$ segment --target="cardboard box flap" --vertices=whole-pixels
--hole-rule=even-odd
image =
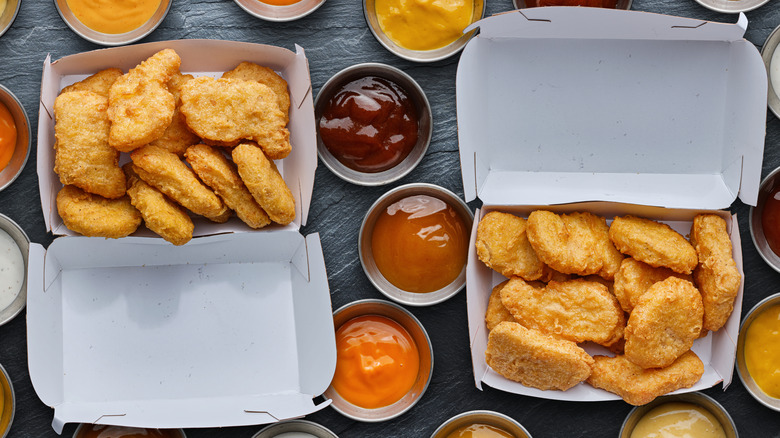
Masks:
[[[223,73],[236,67],[240,62],[248,61],[269,67],[280,74],[287,82],[291,100],[289,128],[292,147],[291,155],[275,162],[296,200],[296,217],[291,225],[285,227],[271,226],[268,230],[293,227],[298,228],[306,224],[310,206],[317,160],[312,90],[307,59],[303,48],[296,44],[295,52],[276,46],[229,41],[193,39],[157,42],[102,49],[70,55],[54,61],[49,54],[43,64],[38,126],[37,168],[43,213],[47,229],[57,235],[78,235],[65,227],[56,210],[56,196],[62,185],[54,171],[54,126],[53,103],[62,88],[105,68],[116,67],[126,71],[163,48],[173,48],[182,59],[181,72],[201,76],[220,77]],[[196,224],[194,234],[198,236],[240,231],[250,231],[250,228],[235,217],[221,225],[201,218],[193,218]],[[120,165],[129,160],[127,154],[121,154]]]
[[[583,8],[532,8],[491,17],[478,22],[481,32],[467,44],[461,56],[456,79],[459,148],[466,201],[478,198],[490,205],[532,204],[538,205],[585,201],[608,201],[678,208],[727,208],[738,195],[746,204],[756,204],[764,146],[767,82],[766,70],[755,46],[741,38],[744,31],[743,17],[738,25],[704,22],[641,12]]]
[[[178,248],[161,240],[133,237],[115,240],[80,237],[59,237],[45,251],[41,245],[31,244],[27,312],[29,369],[33,385],[42,402],[55,408],[54,429],[67,422],[94,422],[144,427],[212,427],[266,423],[306,415],[327,405],[313,403],[313,398],[323,393],[332,379],[336,361],[335,338],[325,264],[318,234],[303,237],[297,230],[290,229],[269,233],[249,233],[206,236]]]

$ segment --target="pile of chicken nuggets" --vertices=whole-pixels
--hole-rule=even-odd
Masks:
[[[631,405],[644,405],[660,395],[695,384],[704,373],[704,364],[691,349],[695,340],[721,328],[731,315],[741,282],[725,220],[715,214],[699,214],[694,218],[688,239],[664,223],[631,215],[615,217],[609,226],[605,218],[588,212],[560,214],[537,209],[524,218],[500,211],[490,211],[479,221],[476,239],[477,255],[482,262],[509,279],[494,287],[489,299],[485,320],[489,333],[485,360],[491,368],[508,379],[542,390],[566,390],[582,382],[615,393]],[[616,354],[591,356],[582,347],[584,343],[596,343]]]
[[[117,68],[106,69],[64,88],[54,102],[55,134],[55,171],[64,186],[57,196],[57,210],[65,225],[71,230],[86,236],[120,238],[133,233],[143,222],[148,229],[175,245],[182,245],[192,238],[194,227],[192,217],[201,216],[218,223],[225,222],[234,214],[251,228],[258,229],[273,223],[288,224],[295,219],[295,199],[273,161],[287,157],[291,150],[288,128],[290,100],[286,81],[270,68],[245,61],[220,78],[196,77],[180,72],[181,59],[174,50],[164,48],[125,73]],[[121,153],[128,153],[130,161],[119,166]]]

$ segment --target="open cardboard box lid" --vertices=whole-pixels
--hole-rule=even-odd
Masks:
[[[58,237],[46,251],[39,243],[30,245],[27,312],[29,372],[35,391],[44,403],[54,408],[53,428],[60,434],[65,422],[78,422],[161,428],[215,427],[262,424],[303,416],[329,405],[329,400],[318,404],[312,399],[326,391],[335,370],[336,350],[329,287],[318,234],[305,237],[295,230],[281,230],[269,233],[232,233],[198,238],[178,248],[160,239],[134,237],[112,240],[82,237]]]
[[[724,210],[739,196],[747,205],[756,203],[762,163],[766,112],[767,75],[757,49],[743,38],[747,20],[741,15],[738,24],[722,24],[640,12],[594,8],[548,7],[512,11],[476,22],[481,32],[468,43],[460,58],[456,83],[460,155],[466,200],[482,199],[483,209],[475,214],[467,271],[467,295],[470,340],[476,387],[484,383],[501,390],[541,398],[578,401],[616,400],[617,395],[582,384],[567,391],[542,391],[510,381],[488,368],[484,356],[487,340],[484,317],[491,288],[505,279],[477,259],[474,242],[479,219],[489,210],[499,210],[525,217],[534,209],[545,208],[559,213],[586,210],[610,219],[616,215],[633,214],[663,221],[687,236],[693,217],[700,212],[716,213],[727,221],[735,259],[744,278],[737,219]],[[725,388],[732,378],[744,280],[725,328],[696,341],[693,349],[706,365],[700,382],[682,392],[708,388],[722,381]],[[613,354],[597,346],[585,346],[590,354]]]
[[[460,58],[456,82],[458,130],[462,173],[466,201],[479,197],[487,205],[515,204],[542,205],[584,201],[608,201],[678,208],[720,209],[729,207],[738,194],[745,204],[756,204],[762,162],[766,120],[767,74],[757,48],[743,37],[748,22],[742,14],[737,24],[726,24],[641,12],[596,8],[548,7],[512,11],[475,22],[481,32],[467,44]]]
[[[287,81],[291,100],[288,126],[292,151],[288,157],[276,161],[276,165],[295,198],[296,216],[293,222],[285,227],[272,225],[257,232],[266,232],[281,228],[299,228],[306,223],[312,194],[317,163],[316,140],[312,91],[307,59],[303,49],[296,45],[296,53],[280,47],[259,44],[214,40],[198,40],[194,39],[157,42],[96,50],[72,55],[53,61],[48,57],[44,60],[39,111],[37,159],[37,169],[42,208],[47,229],[56,235],[78,235],[64,226],[56,208],[56,196],[62,186],[54,170],[54,100],[62,88],[106,68],[117,67],[126,72],[153,54],[165,48],[174,49],[181,58],[181,73],[199,76],[219,77],[226,71],[231,70],[244,60],[272,68]],[[228,232],[253,231],[235,216],[222,225],[198,217],[192,217],[195,224],[194,237]],[[135,234],[147,236],[157,236],[142,228]],[[129,154],[122,153],[119,164],[129,161]]]

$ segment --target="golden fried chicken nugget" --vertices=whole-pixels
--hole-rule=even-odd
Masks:
[[[617,249],[623,253],[631,256],[654,267],[667,267],[679,273],[690,274],[697,264],[697,255],[692,245],[681,235],[666,224],[644,218],[628,215],[621,217],[615,217],[609,228],[609,236]]]
[[[123,75],[123,70],[116,68],[109,68],[100,71],[80,81],[65,87],[61,91],[61,93],[76,91],[91,91],[107,98],[111,87],[118,78]]]
[[[633,363],[624,356],[594,356],[595,362],[592,367],[592,372],[587,382],[593,386],[619,395],[627,403],[637,406],[647,404],[657,397],[679,389],[693,386],[703,376],[704,368],[702,361],[690,350],[682,355],[669,366],[662,368],[645,369]]]
[[[169,199],[159,191],[142,180],[133,169],[133,164],[129,162],[122,167],[127,176],[128,187],[127,192],[130,198],[132,205],[138,209],[142,216],[146,227],[167,241],[177,246],[185,244],[192,239],[194,224],[186,212],[177,204]]]
[[[115,199],[108,199],[86,192],[75,186],[66,185],[58,192],[56,200],[57,208],[59,214],[67,228],[84,236],[93,237],[120,238],[132,234],[140,226],[142,219],[141,215],[131,203],[129,197],[125,196]]]
[[[486,327],[489,332],[491,330],[501,322],[508,321],[515,321],[515,319],[502,303],[500,292],[502,288],[506,285],[509,280],[505,280],[493,288],[489,299],[485,317]]]
[[[581,348],[573,342],[554,338],[526,328],[516,322],[500,322],[489,334],[487,347],[485,355],[487,364],[495,371],[508,379],[522,383],[523,385],[543,390],[556,389],[565,391],[583,381],[590,375],[593,359]]]
[[[253,63],[244,61],[232,70],[224,73],[221,77],[231,79],[239,79],[249,81],[256,81],[271,88],[276,95],[279,108],[283,113],[286,119],[288,119],[290,104],[290,99],[287,82],[283,78],[270,68]]]
[[[741,276],[732,255],[732,245],[725,220],[718,216],[710,214],[701,214],[694,218],[691,233],[691,242],[696,250],[699,262],[694,271],[694,278],[698,288],[701,293],[704,307],[704,329],[714,331],[718,330],[725,324],[732,312],[741,281]]]
[[[477,231],[476,242],[477,255],[483,263],[507,277],[518,276],[528,281],[537,280],[543,275],[543,265],[532,248],[526,234],[526,219],[507,213],[494,211],[486,214],[479,222]]]
[[[195,78],[191,75],[186,75],[176,72],[167,83],[167,87],[175,99],[175,107],[172,119],[170,124],[165,130],[161,137],[151,142],[151,145],[160,147],[168,150],[182,157],[186,149],[190,146],[200,142],[200,138],[188,129],[183,117],[180,112],[181,101],[180,94],[181,86],[188,81]]]
[[[119,151],[128,152],[161,137],[171,122],[175,107],[175,99],[168,89],[167,82],[178,71],[181,61],[177,53],[171,49],[165,49],[156,53],[128,72],[117,79],[110,88],[108,116],[112,123],[109,136],[109,143]]]
[[[625,317],[616,299],[603,284],[589,281],[579,278],[563,282],[552,281],[543,288],[536,288],[519,278],[512,278],[501,290],[501,301],[519,323],[529,328],[557,337],[575,342],[591,341],[608,346],[620,339],[623,335]]]
[[[531,245],[541,261],[561,273],[583,275],[598,274],[608,279],[612,279],[622,258],[608,241],[608,228],[604,218],[587,212],[577,212],[559,215],[549,211],[537,210],[528,215],[527,235]]]
[[[206,141],[210,141],[222,145],[233,145],[243,140],[250,140],[256,142],[270,159],[274,160],[286,157],[290,152],[289,132],[286,127],[286,118],[278,106],[275,93],[269,87],[258,82],[235,79],[215,79],[208,77],[199,77],[184,84],[181,89],[181,112],[189,129]]]
[[[108,135],[110,124],[107,115],[108,102],[106,97],[90,91],[71,91],[59,95],[55,100],[54,106],[55,126],[55,162],[54,169],[63,185],[74,185],[88,192],[108,198],[118,198],[125,194],[125,177],[118,164],[119,152],[108,144]]]
[[[193,172],[177,155],[162,148],[147,145],[134,151],[131,155],[131,159],[134,165],[133,170],[139,175],[142,180],[156,188],[176,202],[194,213],[218,222],[224,222],[226,214],[230,212],[218,196],[211,190],[201,183]]]
[[[252,228],[259,229],[271,223],[270,218],[255,200],[241,179],[235,166],[225,157],[221,151],[204,144],[197,144],[188,148],[185,153],[186,159],[198,177],[220,197],[228,207],[232,209],[240,219]]]
[[[614,292],[623,310],[630,313],[636,304],[639,298],[655,283],[663,280],[671,276],[677,277],[689,281],[693,280],[691,275],[677,273],[668,268],[662,267],[653,267],[641,261],[629,257],[624,259],[614,280]]]
[[[668,366],[681,355],[689,350],[701,332],[703,317],[703,306],[700,293],[691,282],[675,277],[669,277],[664,280],[653,284],[639,299],[629,317],[625,330],[625,357],[642,368],[656,368]]]
[[[274,162],[269,159],[260,148],[250,143],[242,143],[232,150],[232,158],[238,169],[239,174],[249,191],[260,206],[268,215],[272,221],[284,225],[288,224],[294,220],[296,214],[295,209],[295,199],[279,172]]]

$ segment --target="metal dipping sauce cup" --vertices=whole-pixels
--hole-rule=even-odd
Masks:
[[[759,254],[766,263],[775,270],[780,272],[780,256],[771,249],[764,233],[762,219],[763,211],[767,200],[774,190],[780,187],[780,168],[777,168],[764,178],[759,187],[758,200],[756,206],[750,208],[749,217],[749,227],[752,240]]]
[[[117,46],[129,44],[144,38],[152,32],[159,26],[166,16],[171,6],[172,0],[161,0],[160,4],[157,9],[149,20],[137,28],[125,33],[117,34],[109,34],[96,31],[88,27],[80,21],[76,17],[65,0],[55,0],[56,7],[62,19],[72,31],[82,38],[93,43],[105,46]]]
[[[636,407],[631,410],[624,421],[619,436],[621,438],[629,438],[640,419],[652,409],[663,404],[673,402],[679,402],[695,404],[700,406],[710,412],[718,421],[722,427],[725,434],[726,438],[738,438],[738,433],[734,421],[722,405],[710,397],[704,394],[696,392],[658,397],[646,405]]]
[[[328,429],[316,423],[305,420],[289,420],[270,425],[264,428],[254,435],[252,438],[273,438],[284,433],[295,433],[299,436],[309,438],[338,438],[337,435]]]
[[[0,213],[0,229],[6,232],[13,240],[19,248],[24,262],[24,279],[20,289],[17,295],[11,303],[6,308],[0,308],[0,326],[8,322],[18,315],[24,308],[26,304],[27,290],[27,263],[30,241],[23,229],[11,219]]]
[[[293,21],[304,17],[312,13],[324,4],[326,0],[301,0],[289,5],[274,5],[266,3],[261,0],[234,0],[236,4],[249,14],[253,16],[267,21],[280,22]]]
[[[780,305],[780,293],[775,294],[767,297],[755,305],[746,315],[741,324],[737,344],[736,368],[740,379],[750,395],[760,403],[769,408],[776,411],[780,411],[780,399],[771,397],[764,393],[754,380],[747,368],[744,349],[745,345],[746,332],[751,324],[762,312],[775,305]]]
[[[496,412],[484,410],[476,410],[459,414],[451,418],[438,427],[431,436],[431,438],[445,438],[459,428],[468,426],[475,423],[486,424],[497,427],[511,433],[515,438],[531,438],[530,433],[518,422],[506,415]]]
[[[13,118],[17,133],[17,138],[15,148],[12,156],[6,167],[0,170],[0,192],[14,182],[22,172],[29,158],[31,147],[32,134],[28,116],[23,106],[16,96],[8,89],[0,84],[0,103],[4,104]]]

